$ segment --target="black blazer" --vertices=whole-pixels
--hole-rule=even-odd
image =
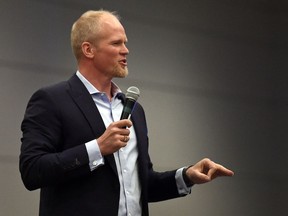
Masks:
[[[74,74],[69,80],[49,87],[43,88],[34,93],[28,104],[21,128],[23,132],[20,160],[20,170],[23,183],[28,190],[33,190],[41,188],[40,197],[40,216],[83,216],[90,215],[117,216],[119,201],[120,186],[113,154],[104,157],[106,164],[91,172],[89,165],[89,158],[86,150],[85,143],[101,136],[106,129],[99,112],[91,96],[79,78]],[[154,171],[148,152],[148,143],[147,128],[144,110],[138,102],[132,114],[132,119],[137,138],[139,173],[142,190],[141,198],[143,215],[148,215],[148,202],[161,201],[179,196],[175,180],[175,170],[161,173]]]

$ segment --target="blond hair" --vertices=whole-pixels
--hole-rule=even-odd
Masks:
[[[93,44],[97,43],[97,41],[99,38],[101,30],[101,22],[103,15],[111,15],[120,20],[120,18],[117,14],[116,12],[112,12],[104,10],[94,11],[90,10],[92,11],[88,11],[81,15],[79,19],[73,24],[71,31],[71,44],[73,52],[78,62],[82,55],[82,43],[85,42],[89,42]]]

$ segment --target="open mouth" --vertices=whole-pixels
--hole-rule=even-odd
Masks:
[[[127,66],[127,60],[125,59],[123,59],[119,61],[120,64],[124,66]]]

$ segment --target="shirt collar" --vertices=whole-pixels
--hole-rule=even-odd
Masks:
[[[82,82],[88,91],[91,95],[96,94],[103,93],[101,92],[95,87],[83,76],[79,70],[75,73]],[[119,87],[112,81],[111,80],[112,86],[111,85],[112,91],[112,93],[113,97],[117,95],[119,93],[121,93],[121,91]]]

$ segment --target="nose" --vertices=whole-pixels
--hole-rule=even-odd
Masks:
[[[123,44],[123,46],[121,50],[121,53],[125,55],[128,55],[129,54],[129,50],[125,44]]]

